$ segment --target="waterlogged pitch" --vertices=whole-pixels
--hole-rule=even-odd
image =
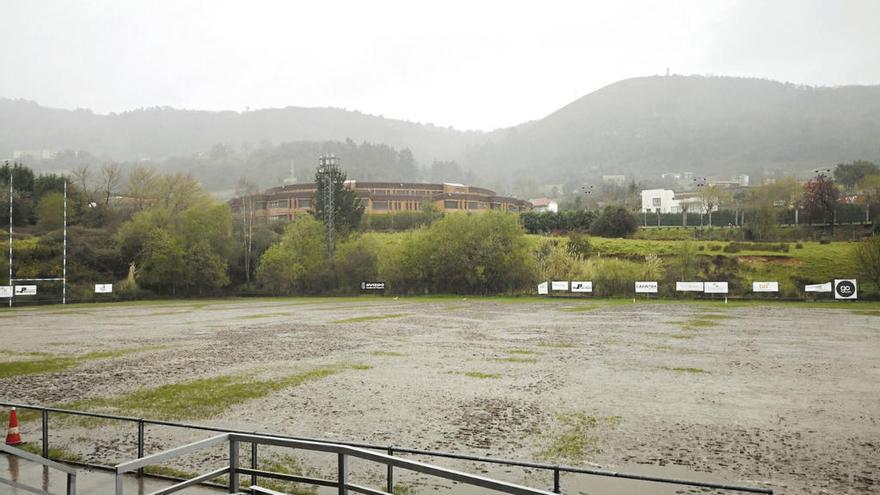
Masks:
[[[231,300],[25,308],[0,313],[5,350],[0,356],[0,396],[1,400],[226,426],[239,429],[472,454],[769,487],[777,493],[877,493],[880,474],[880,307],[863,304],[746,304],[458,298],[235,299]],[[110,464],[134,457],[134,425],[53,417],[50,441],[57,455]],[[542,488],[549,488],[552,477],[545,472],[431,458],[419,459]],[[333,460],[266,450],[260,462],[292,472],[332,475]],[[562,477],[564,493],[642,493],[647,486],[571,475]],[[146,433],[148,454],[206,436],[200,433],[151,426]],[[402,472],[398,478],[404,493],[428,493],[449,488]],[[173,468],[181,474],[214,468],[219,454],[189,457]],[[355,481],[381,487],[384,469],[353,466]],[[39,418],[22,410],[24,440],[39,445]],[[683,488],[649,485],[653,493],[690,493]],[[322,492],[301,486],[301,493]]]

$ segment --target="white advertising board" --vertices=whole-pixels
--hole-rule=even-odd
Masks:
[[[676,282],[676,291],[686,291],[703,292],[704,288],[703,282]]]
[[[658,293],[658,282],[654,281],[635,281],[635,293]]]
[[[728,282],[704,282],[704,293],[715,293],[724,294],[728,293]]]
[[[113,291],[113,285],[111,284],[95,284],[95,293],[112,293]]]
[[[548,293],[548,284],[547,282],[543,282],[537,286],[538,294],[541,295],[547,295]]]
[[[774,281],[767,281],[765,282],[753,282],[753,292],[779,292],[779,286],[778,282]]]
[[[14,289],[15,295],[16,296],[37,295],[37,285],[16,285]]]
[[[568,281],[552,281],[551,284],[551,290],[556,291],[568,291],[569,288]]]
[[[0,286],[0,298],[11,298],[13,294],[13,287],[11,286]]]
[[[835,299],[857,299],[857,279],[835,279],[834,284],[834,293]]]
[[[571,291],[575,292],[592,293],[592,281],[573,281],[571,284]]]
[[[805,286],[805,292],[832,292],[832,284],[833,283],[829,282],[824,284],[814,284]]]

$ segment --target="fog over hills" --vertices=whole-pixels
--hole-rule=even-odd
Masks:
[[[622,80],[585,96],[541,119],[493,132],[465,132],[338,109],[291,107],[240,112],[216,112],[153,108],[103,116],[84,110],[58,110],[19,100],[0,100],[0,157],[10,157],[16,149],[85,150],[101,159],[161,162],[174,156],[173,166],[186,168],[186,157],[209,151],[218,142],[234,150],[263,148],[288,142],[363,141],[411,150],[415,159],[424,168],[436,160],[457,160],[471,176],[503,188],[521,177],[552,184],[610,173],[650,177],[666,171],[691,171],[706,175],[773,170],[795,171],[857,159],[880,161],[880,86],[855,86],[831,88],[806,87],[764,80],[726,77],[660,76]],[[242,160],[240,174],[260,175],[260,164]],[[369,178],[395,179],[393,166],[383,175],[380,165]],[[233,181],[236,166],[227,164],[219,174]],[[199,176],[212,173],[210,164],[197,166]],[[219,188],[223,181],[206,180]],[[278,167],[266,176],[278,177]]]

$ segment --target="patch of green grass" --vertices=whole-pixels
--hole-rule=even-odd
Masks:
[[[581,461],[585,459],[590,455],[597,454],[601,452],[598,440],[593,435],[591,431],[601,426],[614,428],[620,424],[622,418],[618,416],[599,417],[580,412],[571,412],[556,414],[556,431],[550,438],[549,444],[539,453],[539,457],[551,460],[558,460]]]
[[[854,314],[865,316],[880,316],[880,310],[851,310],[850,312]]]
[[[356,370],[368,370],[374,368],[370,365],[362,364],[352,364],[347,366],[348,368]]]
[[[543,353],[541,352],[524,349],[515,349],[507,351],[508,354],[529,355],[543,355]]]
[[[262,462],[259,467],[262,470],[271,472],[296,476],[301,476],[316,477],[317,473],[306,470],[299,459],[289,454],[282,454],[274,456],[268,460]],[[317,487],[305,487],[296,483],[267,479],[261,479],[258,485],[272,490],[294,495],[313,495],[317,493]]]
[[[531,358],[526,358],[511,356],[501,358],[494,358],[495,361],[503,362],[520,363],[538,363],[537,359]]]
[[[50,447],[48,450],[48,458],[57,461],[83,462],[83,457],[71,451],[65,449]],[[42,455],[42,448],[40,444],[34,443],[27,443],[16,447],[37,455]]]
[[[355,323],[378,320],[387,319],[399,318],[407,315],[405,314],[388,314],[384,315],[374,315],[364,316],[338,320],[333,321],[332,323],[340,324],[349,323]]]
[[[661,369],[682,373],[709,373],[703,369],[694,367],[672,367],[662,366]]]
[[[371,351],[369,355],[376,356],[401,357],[407,356],[406,355],[406,354],[394,351],[386,351],[378,350],[376,351]]]
[[[457,374],[461,374],[468,377],[472,378],[481,379],[497,379],[501,377],[501,374],[479,372],[477,371],[469,371],[465,372],[454,372]]]
[[[89,399],[68,404],[67,408],[81,410],[98,410],[110,413],[168,420],[199,419],[212,417],[233,406],[247,401],[263,397],[271,393],[327,377],[353,367],[352,365],[340,365],[323,367],[274,379],[259,379],[249,375],[227,375],[172,384],[138,390],[121,396]]]
[[[570,306],[561,308],[562,311],[576,313],[583,312],[587,312],[599,309],[599,307],[595,305],[581,305],[577,306]]]
[[[162,348],[158,346],[145,346],[140,347],[107,351],[92,352],[78,356],[55,356],[43,353],[27,354],[34,356],[44,356],[39,359],[35,359],[0,362],[0,378],[5,378],[16,376],[63,371],[74,367],[86,361],[119,357],[129,354],[137,353]]]
[[[151,465],[143,467],[146,474],[173,478],[178,479],[190,479],[196,477],[199,473],[188,471],[166,466]]]

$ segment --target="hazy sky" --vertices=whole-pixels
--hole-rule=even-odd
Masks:
[[[0,0],[3,39],[0,48],[0,97],[25,98],[58,108],[89,108],[101,113],[158,105],[197,109],[241,109],[288,106],[330,106],[464,129],[492,129],[539,118],[592,91],[623,78],[664,73],[669,66],[673,73],[753,76],[814,85],[880,84],[880,0],[571,1],[350,1],[131,1]]]

